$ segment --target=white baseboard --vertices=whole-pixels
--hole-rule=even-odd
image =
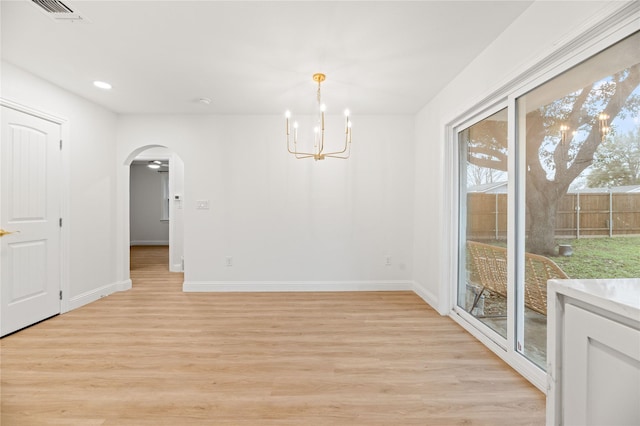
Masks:
[[[128,280],[119,281],[121,282],[116,283],[117,291],[124,291],[128,290],[132,288],[132,280],[130,279],[126,279]]]
[[[130,241],[130,246],[168,246],[169,244],[169,240],[137,240],[133,241]]]
[[[407,281],[293,281],[232,281],[228,282],[220,281],[184,281],[183,286],[183,292],[330,292],[353,291],[409,291],[413,290],[413,281]]]
[[[130,279],[117,282],[111,283],[70,298],[68,303],[69,311],[78,308],[115,292],[128,290],[132,287],[132,283]]]
[[[414,281],[413,284],[412,290],[429,305],[441,315],[448,315],[450,312],[440,312],[438,309],[438,298],[430,291],[421,286],[419,283]]]
[[[182,264],[180,263],[176,264],[174,264],[170,265],[170,272],[183,272],[182,268]]]

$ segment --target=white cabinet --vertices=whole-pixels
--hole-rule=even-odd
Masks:
[[[617,280],[549,280],[548,291],[547,415],[547,425],[640,425],[640,279],[621,279]]]

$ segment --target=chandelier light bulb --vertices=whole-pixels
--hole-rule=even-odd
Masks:
[[[298,127],[298,123],[296,120],[293,125],[294,129],[297,129]]]
[[[560,127],[561,139],[561,143],[564,144],[566,143],[566,139],[567,131],[569,130],[569,126],[564,124],[563,123]]]
[[[285,117],[288,118],[292,117],[291,116],[291,113],[288,109],[285,113]]]
[[[326,110],[326,106],[325,104],[321,104],[320,106],[320,110],[321,112],[325,112]]]
[[[344,114],[346,117],[349,117],[350,113],[349,109],[345,109]]]

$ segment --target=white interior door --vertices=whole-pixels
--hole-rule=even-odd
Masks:
[[[0,310],[0,331],[3,336],[44,319],[60,313],[60,291],[61,285],[60,262],[61,257],[60,188],[61,159],[60,144],[60,125],[4,106],[1,111],[2,115],[0,147],[1,174],[0,179],[0,227],[6,232],[0,239]]]

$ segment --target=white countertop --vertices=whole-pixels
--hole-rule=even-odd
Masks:
[[[616,313],[640,322],[640,278],[630,278],[626,279],[555,279],[549,281],[548,285],[553,288],[555,292],[571,297]]]

